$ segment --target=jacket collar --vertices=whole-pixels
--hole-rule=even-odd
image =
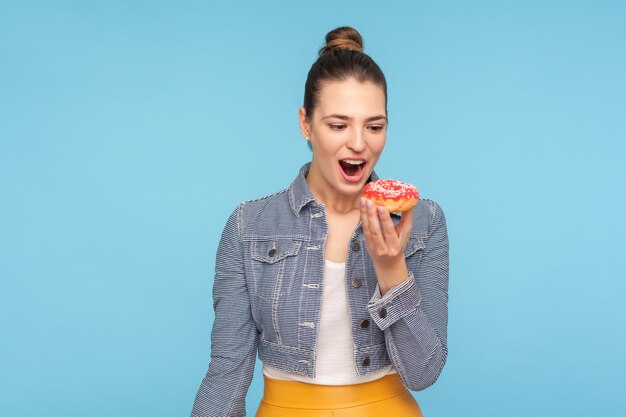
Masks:
[[[306,180],[307,175],[311,166],[311,162],[308,162],[301,167],[298,175],[291,184],[288,189],[289,203],[292,210],[295,216],[298,217],[303,207],[308,204],[315,201],[315,199]],[[366,182],[375,181],[379,179],[374,170]]]

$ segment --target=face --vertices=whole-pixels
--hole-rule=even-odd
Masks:
[[[303,108],[300,109],[300,125],[303,135],[309,137],[313,151],[312,166],[307,180],[313,190],[331,190],[348,195],[360,194],[379,158],[385,144],[387,124],[385,108],[385,97],[383,88],[371,82],[360,82],[353,78],[342,81],[328,81],[323,83],[320,90],[319,100],[312,117],[306,119]]]

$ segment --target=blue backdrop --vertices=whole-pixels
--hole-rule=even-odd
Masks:
[[[32,416],[84,417],[187,416],[210,357],[211,289],[216,246],[228,213],[240,202],[286,188],[310,154],[298,130],[297,111],[302,102],[306,75],[328,30],[350,24],[362,33],[367,51],[383,69],[389,82],[389,138],[376,172],[417,184],[423,196],[437,200],[446,212],[450,240],[449,359],[439,381],[427,390],[414,393],[426,417],[616,416],[626,408],[623,377],[626,371],[625,249],[626,111],[625,2],[615,1],[419,1],[386,3],[363,1],[276,2],[126,1],[92,2],[0,2],[0,414],[13,417]],[[252,416],[262,393],[260,363],[248,395],[248,411]]]

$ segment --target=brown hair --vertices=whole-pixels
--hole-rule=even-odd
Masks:
[[[385,99],[385,112],[387,112],[387,87],[386,80],[382,71],[372,58],[363,52],[363,40],[358,31],[351,27],[343,26],[330,31],[326,36],[326,44],[319,51],[319,56],[309,71],[305,85],[304,104],[307,119],[310,119],[318,103],[321,86],[324,81],[342,81],[353,77],[360,82],[370,81],[383,88]]]

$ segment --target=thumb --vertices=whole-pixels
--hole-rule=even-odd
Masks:
[[[412,228],[414,208],[412,208],[402,213],[401,219],[399,223],[395,227],[398,235],[401,241],[408,236]]]

